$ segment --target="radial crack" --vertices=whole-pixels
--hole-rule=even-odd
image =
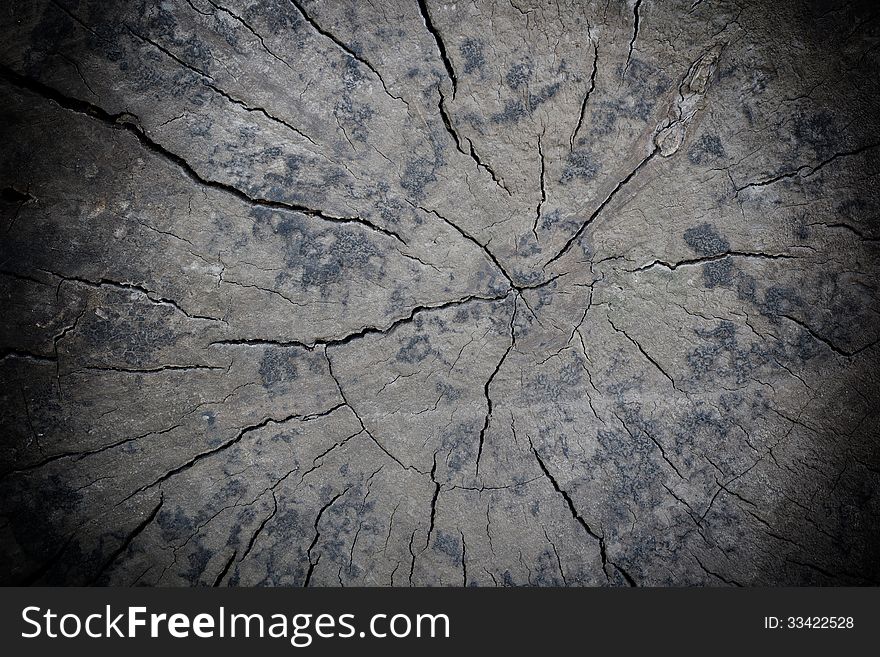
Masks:
[[[655,145],[652,151],[624,178],[617,183],[611,191],[601,203],[558,252],[545,263],[544,269],[564,255],[580,237],[589,225],[593,223],[599,216],[606,206],[610,203],[620,190],[624,188],[655,155],[659,152],[659,148]]]
[[[106,278],[102,278],[95,281],[79,276],[68,276],[40,268],[42,272],[58,278],[63,282],[70,282],[98,289],[108,287],[119,290],[136,292],[141,294],[154,304],[170,306],[188,318],[193,319],[223,322],[220,318],[190,313],[181,307],[179,303],[173,299],[157,296],[157,293],[140,284],[117,281]]]
[[[451,82],[454,100],[457,90],[457,78],[453,67],[442,38],[439,32],[434,25],[425,0],[418,0],[418,6],[425,26],[428,31],[433,37],[441,59]]]
[[[633,8],[634,22],[633,32],[629,47],[627,59],[622,74],[622,78],[625,78],[627,71],[629,67],[635,43],[638,37],[640,22],[640,15],[639,10],[643,0],[636,0]]]
[[[609,316],[608,318],[609,323],[616,332],[621,334],[630,342],[634,345],[643,356],[647,360],[670,382],[675,390],[681,392],[675,381],[655,359],[648,354],[638,341],[633,338],[624,330],[617,327],[613,322]]]
[[[288,0],[312,27],[318,33],[331,41],[341,50],[347,55],[367,68],[377,77],[385,93],[390,97],[395,100],[401,101],[408,105],[402,97],[396,96],[390,92],[383,78],[377,69],[368,61],[319,24],[305,9],[299,1],[295,0]]]
[[[368,220],[357,216],[336,216],[304,205],[253,196],[230,184],[205,178],[183,157],[169,150],[149,137],[141,126],[137,117],[128,112],[113,114],[89,102],[69,97],[38,81],[24,77],[4,66],[0,66],[0,76],[19,88],[25,89],[55,103],[64,109],[90,117],[116,129],[122,129],[135,136],[140,143],[148,150],[175,164],[191,180],[200,185],[227,193],[250,205],[271,208],[279,211],[294,212],[313,217],[329,222],[344,224],[356,224],[397,240],[401,243],[406,244],[402,237],[392,230],[379,226]]]
[[[437,466],[437,454],[435,451],[433,459],[433,464],[430,473],[431,480],[434,485],[434,490],[432,495],[429,527],[426,536],[425,550],[427,549],[430,543],[430,539],[435,525],[436,511],[437,503],[441,489],[441,485],[437,481],[435,477]]]
[[[516,311],[517,307],[515,298],[509,327],[510,335],[510,343],[497,364],[495,368],[485,383],[483,391],[487,406],[487,411],[485,417],[483,426],[480,430],[477,456],[476,461],[475,476],[479,478],[479,471],[484,444],[485,434],[488,429],[490,423],[493,410],[493,404],[490,392],[490,386],[516,343],[515,330]]]
[[[597,73],[598,61],[598,44],[593,41],[593,63],[589,86],[584,95],[580,108],[577,124],[571,135],[569,140],[570,144],[570,150],[574,150],[574,143],[581,128],[584,120],[588,101],[595,88],[595,81]]]
[[[785,179],[792,178],[801,175],[805,178],[813,175],[839,158],[854,156],[876,148],[880,148],[880,142],[868,144],[853,150],[838,152],[814,165],[801,165],[793,170],[781,173],[766,179],[752,182],[737,187],[735,191],[735,197],[743,190],[768,186]]]
[[[197,454],[181,465],[177,466],[158,477],[148,484],[141,486],[122,500],[124,502],[136,494],[150,489],[179,474],[191,468],[201,461],[224,451],[237,444],[248,434],[263,428],[271,424],[280,425],[296,419],[303,420],[311,419],[313,415],[290,414],[279,419],[268,417],[256,424],[245,427],[239,430],[234,437],[213,448]]]
[[[783,253],[777,254],[770,254],[761,252],[727,251],[718,254],[687,259],[676,262],[670,262],[656,259],[646,264],[631,270],[626,270],[630,273],[640,272],[659,267],[672,271],[682,267],[698,266],[707,263],[715,262],[729,258],[739,258],[765,260],[796,259],[798,257]]]
[[[94,585],[106,571],[129,547],[132,543],[154,520],[162,507],[164,503],[164,494],[160,494],[160,498],[158,503],[138,525],[130,532],[126,535],[120,544],[101,565],[96,573],[92,578],[90,583]]]
[[[564,500],[568,509],[572,516],[590,537],[596,540],[599,544],[601,560],[604,572],[608,561],[604,536],[595,532],[577,510],[570,495],[559,484],[550,472],[534,446],[529,436],[529,444],[540,468],[544,475],[550,482],[553,488]]]
[[[427,213],[432,214],[451,227],[463,237],[474,244],[479,247],[496,267],[509,284],[511,288],[519,290],[523,288],[516,285],[510,275],[497,258],[488,247],[462,228],[436,211],[420,206],[416,206],[421,210]]]
[[[325,512],[340,498],[348,492],[349,487],[334,496],[319,510],[314,523],[315,536],[308,548],[307,555],[309,566],[303,584],[303,588],[308,588],[311,580],[314,569],[320,558],[320,553],[316,560],[312,562],[312,552],[319,540],[321,535],[319,524]]]
[[[543,207],[547,200],[547,196],[545,184],[546,164],[542,143],[543,134],[538,136],[538,150],[540,161],[540,171],[539,178],[540,198],[536,207],[534,223],[532,230],[536,241],[538,241],[538,236],[537,231],[542,215]]]
[[[274,59],[279,62],[292,71],[296,72],[290,64],[267,46],[262,36],[247,22],[241,17],[234,13],[230,10],[218,4],[212,0],[206,0],[216,9],[228,15],[245,27],[259,42],[264,51]]]
[[[496,174],[493,169],[483,162],[475,150],[472,140],[467,137],[462,138],[455,127],[445,105],[445,97],[442,88],[439,84],[437,87],[439,95],[438,108],[445,128],[447,132],[452,138],[459,152],[472,160],[478,168],[487,172],[490,176],[495,184],[510,196],[511,193],[502,180]],[[466,140],[468,145],[467,152],[463,147],[462,139]]]

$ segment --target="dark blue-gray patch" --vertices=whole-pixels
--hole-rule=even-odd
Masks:
[[[172,512],[165,509],[160,510],[156,518],[156,522],[160,529],[162,539],[166,544],[175,542],[175,539],[191,535],[195,527],[194,521],[184,513],[183,509],[178,504]]]
[[[467,466],[471,466],[475,461],[477,450],[477,438],[480,426],[473,422],[467,423],[458,423],[453,427],[447,428],[441,440],[441,448],[446,449],[447,453],[445,461],[447,467],[454,472],[460,472]]]
[[[724,259],[705,263],[702,270],[704,284],[707,288],[724,287],[729,286],[734,279],[735,275],[735,271],[733,263],[730,258],[722,258]]]
[[[422,156],[408,161],[405,166],[402,178],[400,184],[406,190],[415,198],[423,198],[425,191],[425,186],[436,181],[436,170],[438,163],[434,160]]]
[[[356,102],[347,94],[343,94],[338,99],[334,107],[334,115],[341,125],[345,128],[349,138],[359,142],[365,142],[368,134],[368,123],[375,113],[372,107],[365,104]]]
[[[728,240],[718,232],[714,226],[708,223],[703,223],[699,225],[685,230],[683,234],[683,238],[687,245],[694,251],[700,255],[705,256],[712,256],[724,253],[730,251],[730,244]]]
[[[297,348],[276,347],[272,346],[266,349],[260,363],[259,372],[264,387],[268,388],[278,383],[288,383],[294,381],[298,378],[298,370],[296,362],[299,356]]]
[[[200,578],[214,554],[213,552],[202,545],[200,541],[196,541],[196,550],[187,555],[187,569],[182,573],[191,586],[197,584]]]
[[[400,362],[411,363],[409,364],[420,362],[424,360],[434,351],[431,346],[427,335],[420,334],[411,337],[401,346],[396,355],[396,360]]]
[[[716,160],[725,156],[726,152],[719,136],[712,134],[703,134],[697,141],[692,144],[688,150],[688,158],[691,163],[695,165],[699,165]]]
[[[504,104],[502,111],[493,115],[491,120],[495,123],[502,124],[514,123],[519,121],[527,115],[527,111],[521,100],[517,99],[508,99]]]
[[[823,157],[830,155],[833,151],[836,144],[840,142],[839,129],[836,124],[836,119],[830,112],[822,111],[812,114],[799,114],[795,115],[793,133],[796,147],[807,146]]]
[[[463,40],[459,48],[461,54],[465,62],[464,73],[470,74],[482,68],[485,64],[485,60],[483,52],[483,45],[481,41],[470,37]]]
[[[462,554],[461,545],[459,537],[445,531],[438,529],[436,533],[434,542],[432,546],[434,549],[449,556],[456,564],[460,561]]]
[[[505,80],[508,86],[512,89],[517,89],[521,86],[529,82],[533,73],[531,62],[524,61],[513,64],[509,69],[505,76]]]
[[[591,153],[583,151],[573,151],[568,155],[560,182],[565,184],[575,179],[590,181],[594,179],[600,170],[600,163],[593,157]]]

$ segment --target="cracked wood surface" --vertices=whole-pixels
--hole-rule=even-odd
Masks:
[[[880,584],[878,306],[878,19],[868,4],[633,0],[627,2],[212,0],[101,3],[93,0],[12,0],[0,9],[3,157],[0,161],[2,454],[0,460],[2,582],[34,584],[353,586],[357,585],[747,585]]]

